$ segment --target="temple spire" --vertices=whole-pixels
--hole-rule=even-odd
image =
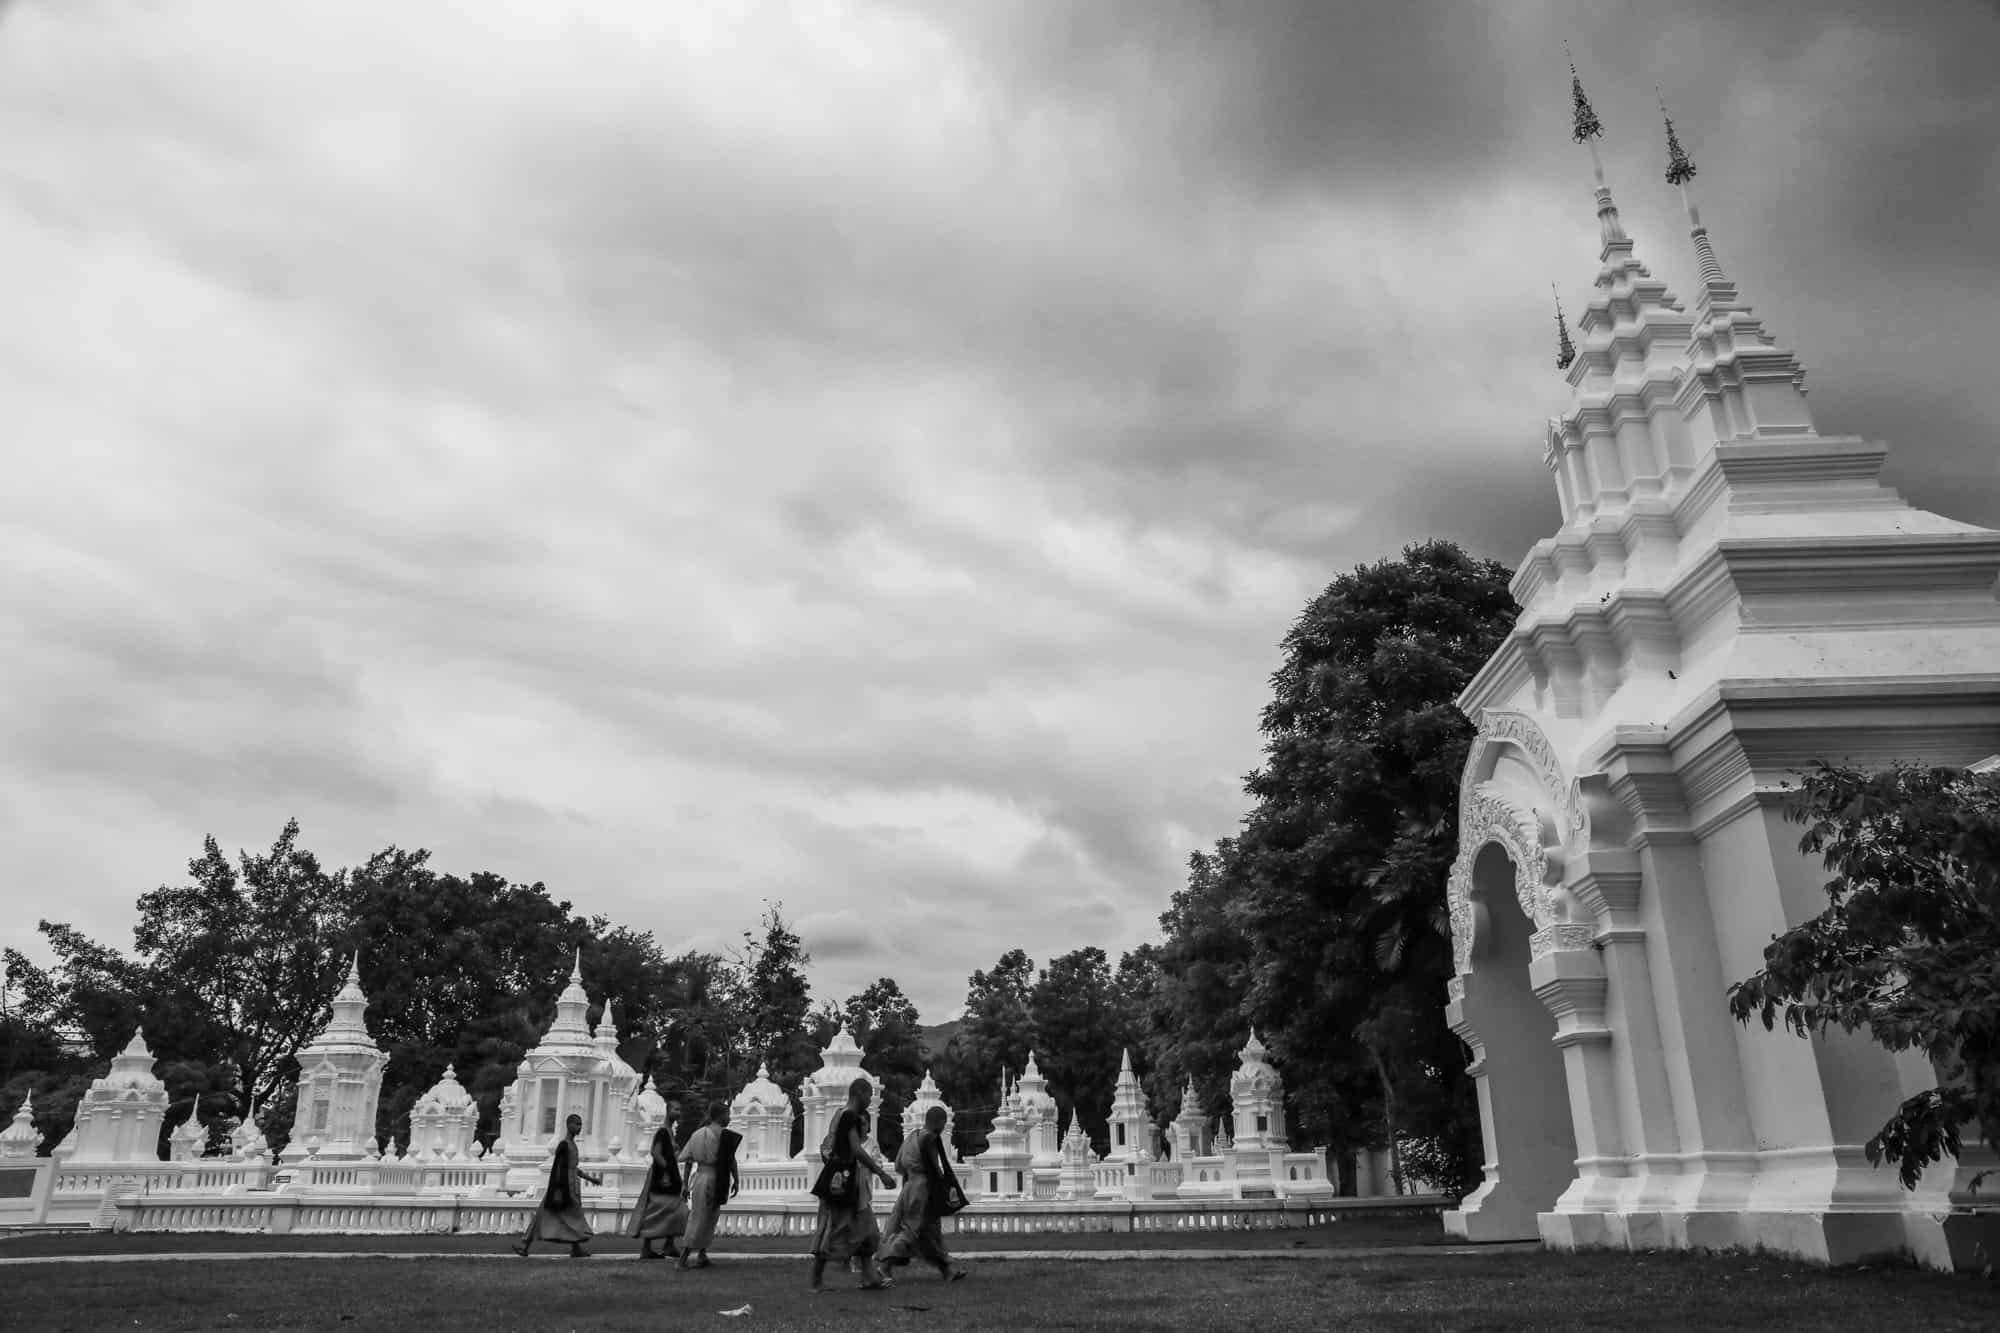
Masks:
[[[1572,77],[1573,124],[1572,139],[1589,147],[1592,158],[1601,235],[1607,252],[1614,248],[1629,248],[1630,242],[1624,230],[1605,178],[1600,155],[1595,141],[1603,135],[1604,129],[1582,86],[1574,61],[1564,43]]]
[[[1576,360],[1576,351],[1567,329],[1566,322],[1555,283],[1550,282],[1552,293],[1555,297],[1556,317],[1559,341],[1556,365],[1559,370],[1566,370]]]
[[[1603,127],[1585,93],[1571,52],[1566,41],[1564,47],[1572,78],[1573,122],[1573,140],[1581,144],[1588,144],[1603,134]]]
[[[1739,296],[1721,267],[1697,208],[1688,191],[1687,184],[1697,173],[1695,166],[1681,144],[1661,93],[1656,85],[1666,133],[1668,164],[1665,179],[1680,190],[1700,266],[1704,290],[1699,302],[1704,311],[1730,309],[1736,306]]]

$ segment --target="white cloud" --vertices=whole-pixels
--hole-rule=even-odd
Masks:
[[[1683,288],[1691,269],[1672,194],[1657,185],[1646,82],[1669,73],[1725,258],[1780,334],[1801,340],[1827,426],[1890,433],[1911,491],[1973,521],[2000,521],[1977,339],[1962,338],[1994,262],[1938,219],[1985,236],[1997,210],[1953,117],[1994,97],[1953,16],[1887,32],[1863,11],[1832,12],[1795,48],[1733,9],[1704,22],[1560,5],[1457,24],[1370,21],[1285,2],[1216,30],[1197,7],[442,3],[43,3],[0,19],[0,364],[13,448],[0,513],[10,535],[0,606],[13,632],[0,720],[0,803],[26,908],[0,921],[0,943],[29,946],[40,914],[124,943],[136,894],[178,874],[203,837],[262,848],[292,814],[325,861],[352,864],[383,845],[428,846],[445,869],[500,871],[688,948],[733,944],[772,897],[823,940],[815,981],[835,999],[886,973],[940,1019],[1002,949],[1126,948],[1149,937],[1191,851],[1233,828],[1277,640],[1331,574],[1436,533],[1510,560],[1555,520],[1535,435],[1557,401],[1544,282],[1577,296],[1594,270],[1594,220],[1540,23],[1594,49],[1609,164],[1645,259]],[[1939,210],[1884,182],[1940,163],[1959,188]],[[1628,65],[1654,40],[1675,68]]]

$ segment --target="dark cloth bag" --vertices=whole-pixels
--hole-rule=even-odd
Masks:
[[[964,1193],[956,1175],[945,1160],[941,1140],[933,1136],[923,1152],[923,1165],[927,1181],[925,1204],[925,1216],[930,1217],[950,1216],[969,1206],[969,1200]]]
[[[718,1200],[726,1200],[737,1190],[739,1181],[739,1170],[736,1153],[744,1137],[739,1133],[726,1129],[721,1132],[717,1165],[718,1187]]]
[[[811,1190],[812,1194],[834,1208],[853,1208],[858,1206],[860,1189],[856,1162],[848,1148],[849,1139],[858,1119],[852,1111],[842,1111],[822,1146],[824,1164]]]
[[[669,1128],[663,1127],[655,1134],[654,1146],[662,1149],[664,1164],[656,1160],[651,1166],[646,1190],[650,1194],[682,1194],[684,1188],[674,1145]]]
[[[549,1180],[542,1202],[543,1206],[555,1212],[562,1212],[574,1206],[575,1201],[572,1192],[572,1162],[575,1150],[570,1141],[566,1139],[558,1145],[552,1165]]]

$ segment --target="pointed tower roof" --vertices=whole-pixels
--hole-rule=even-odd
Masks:
[[[1664,283],[1653,277],[1637,256],[1614,203],[1595,141],[1605,133],[1572,62],[1573,140],[1590,147],[1601,241],[1600,264],[1591,296],[1579,316],[1577,342],[1567,344],[1566,329],[1559,327],[1558,357],[1572,353],[1565,375],[1574,392],[1574,404],[1567,416],[1551,422],[1543,461],[1555,475],[1566,524],[1587,524],[1599,516],[1627,509],[1633,501],[1659,494],[1670,482],[1649,466],[1628,469],[1616,437],[1620,418],[1671,392],[1694,324]]]
[[[302,1069],[308,1067],[319,1057],[347,1057],[363,1051],[379,1057],[379,1051],[366,1026],[367,997],[359,984],[358,952],[352,957],[341,986],[332,1000],[329,1018],[325,1025],[298,1053]]]
[[[0,1132],[0,1157],[19,1158],[33,1156],[40,1140],[40,1135],[33,1127],[32,1092],[30,1090],[18,1108],[8,1128]]]
[[[1679,189],[1700,266],[1703,289],[1697,301],[1697,312],[1700,316],[1737,311],[1748,314],[1748,307],[1742,306],[1736,287],[1727,279],[1687,186],[1697,173],[1695,165],[1682,146],[1661,92],[1656,85],[1665,131],[1668,162],[1665,179]]]
[[[332,1017],[321,1036],[339,1035],[345,1037],[358,1031],[365,1040],[366,1034],[364,1017],[367,1003],[365,994],[360,987],[357,950],[352,958],[345,978],[332,1003]]]
[[[1576,351],[1569,334],[1559,295],[1553,282],[1550,283],[1555,300],[1555,317],[1558,330],[1558,350],[1555,364],[1558,370],[1565,370],[1576,360]]]

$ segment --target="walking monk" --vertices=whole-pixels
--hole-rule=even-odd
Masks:
[[[673,1117],[669,1116],[653,1136],[650,1150],[651,1164],[647,1178],[634,1207],[627,1234],[640,1240],[640,1259],[663,1259],[677,1254],[673,1239],[684,1232],[688,1223],[688,1211],[683,1193],[683,1184],[673,1144]],[[658,1250],[653,1249],[656,1241],[663,1247]]]
[[[593,1185],[601,1185],[601,1178],[581,1173],[576,1139],[583,1126],[582,1117],[572,1114],[566,1120],[566,1136],[557,1146],[544,1196],[522,1239],[512,1249],[525,1258],[535,1240],[570,1243],[572,1258],[591,1257],[584,1245],[594,1233],[583,1211],[580,1180],[587,1180]]]
[[[695,1132],[683,1149],[680,1160],[685,1174],[689,1217],[679,1262],[680,1269],[712,1267],[707,1254],[724,1202],[737,1191],[731,1138],[726,1128],[730,1118],[729,1103],[717,1099],[708,1105],[708,1122]]]
[[[894,1164],[903,1181],[889,1224],[889,1237],[882,1250],[881,1266],[890,1270],[920,1258],[935,1266],[944,1280],[953,1281],[967,1276],[963,1268],[954,1267],[942,1237],[941,1218],[966,1206],[967,1199],[943,1152],[943,1132],[948,1116],[943,1106],[932,1106],[926,1113],[922,1130],[905,1140]]]
[[[872,1209],[871,1177],[893,1187],[895,1180],[865,1146],[869,1128],[868,1112],[874,1089],[867,1078],[858,1078],[850,1085],[848,1101],[822,1144],[823,1163],[835,1173],[845,1173],[842,1190],[820,1194],[817,1225],[812,1247],[811,1290],[817,1294],[824,1290],[823,1276],[828,1261],[859,1257],[863,1271],[862,1290],[880,1290],[888,1284],[876,1269],[875,1256],[881,1236]]]

